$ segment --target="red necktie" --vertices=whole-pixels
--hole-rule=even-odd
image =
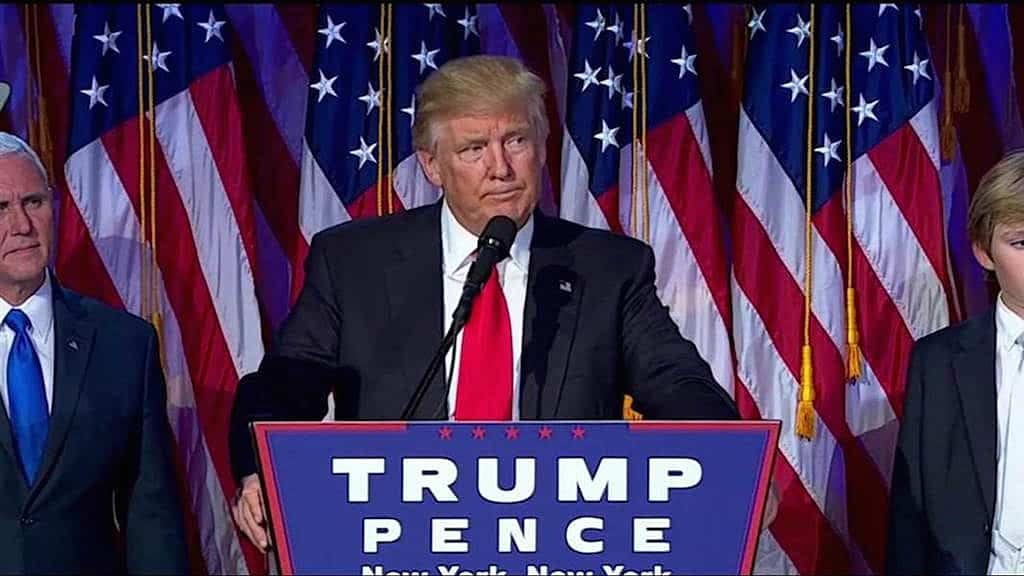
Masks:
[[[455,420],[510,420],[512,415],[512,340],[510,319],[506,301],[498,277],[496,266],[473,304],[471,313],[463,332],[455,415]]]

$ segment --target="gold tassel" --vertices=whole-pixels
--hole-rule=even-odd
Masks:
[[[801,397],[798,405],[796,417],[796,434],[807,441],[813,437],[815,429],[815,419],[814,404],[815,393],[813,385],[813,372],[811,360],[811,346],[806,344],[802,348],[801,383]]]
[[[950,46],[952,41],[951,34],[951,9],[948,3],[945,7],[945,19],[944,50],[945,54],[942,87],[942,96],[943,104],[942,121],[940,131],[940,147],[941,159],[944,164],[952,161],[955,151],[955,133],[952,118],[952,101],[954,97],[952,83]]]
[[[642,420],[642,415],[632,408],[633,402],[632,396],[626,395],[624,399],[623,414],[625,420],[635,421]]]
[[[970,84],[967,77],[965,47],[966,26],[964,22],[964,7],[961,3],[958,22],[957,57],[957,74],[954,97],[954,108],[957,113],[965,113],[969,110],[970,104]]]
[[[848,379],[852,384],[861,377],[861,351],[859,347],[859,334],[856,319],[855,289],[851,288],[847,288],[847,330],[848,360],[847,373]]]

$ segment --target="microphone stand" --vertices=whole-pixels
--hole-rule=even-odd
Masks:
[[[418,384],[413,395],[405,407],[401,415],[400,420],[409,420],[412,414],[420,404],[426,391],[442,364],[445,356],[455,342],[459,331],[463,328],[466,321],[465,317],[454,319],[440,346],[431,361],[423,377]]]

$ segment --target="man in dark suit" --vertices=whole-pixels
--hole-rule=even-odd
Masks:
[[[0,573],[113,573],[118,572],[185,573],[188,568],[182,513],[174,477],[163,379],[154,329],[143,320],[62,288],[46,267],[53,233],[52,195],[40,160],[21,139],[0,131],[0,374],[3,409],[0,413]]]
[[[326,415],[328,393],[334,392],[336,419],[398,420],[448,328],[483,228],[496,214],[510,217],[519,228],[508,257],[496,266],[475,301],[467,325],[447,358],[449,389],[441,372],[431,381],[413,419],[622,419],[624,394],[630,394],[639,413],[654,419],[730,419],[738,417],[734,403],[717,383],[693,344],[683,338],[656,294],[653,251],[641,241],[545,216],[537,210],[547,133],[542,81],[514,59],[480,56],[450,61],[426,80],[418,93],[413,142],[426,177],[445,192],[441,202],[384,218],[349,223],[324,230],[312,239],[302,293],[258,372],[243,379],[238,388],[232,428],[232,466],[243,487],[233,512],[242,530],[262,548],[268,544],[259,487],[247,424],[257,420],[320,420]]]
[[[1024,344],[1024,152],[1016,152],[1001,160],[982,180],[969,208],[969,232],[976,258],[984,268],[994,273],[1001,289],[995,306],[984,314],[925,337],[914,344],[909,365],[905,403],[892,480],[887,572],[897,574],[965,574],[1024,573]]]

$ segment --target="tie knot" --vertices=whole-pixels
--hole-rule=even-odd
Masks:
[[[8,313],[4,320],[4,323],[18,334],[20,335],[26,333],[27,329],[31,328],[31,322],[28,316],[20,309],[11,309]]]

